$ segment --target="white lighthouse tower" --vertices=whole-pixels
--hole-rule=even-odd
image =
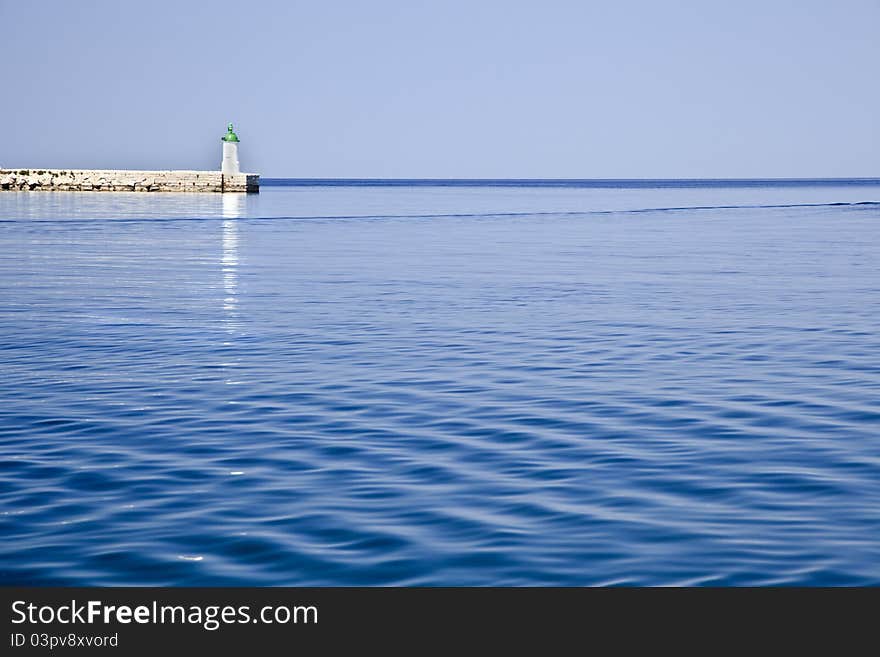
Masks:
[[[227,132],[221,140],[223,142],[222,151],[223,149],[221,168],[221,173],[225,175],[235,175],[240,173],[238,154],[238,145],[240,140],[233,130],[233,124],[229,122]]]

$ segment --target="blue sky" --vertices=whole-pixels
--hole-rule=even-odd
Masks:
[[[235,122],[240,136],[242,168],[269,176],[314,177],[819,177],[880,175],[880,89],[876,75],[880,57],[880,4],[877,0],[693,2],[480,1],[260,2],[0,2],[2,74],[0,166],[111,168],[219,168],[221,138],[227,121]]]

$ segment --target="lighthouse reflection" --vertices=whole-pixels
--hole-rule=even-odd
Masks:
[[[224,219],[222,226],[222,255],[221,259],[222,281],[224,294],[223,307],[227,331],[232,331],[238,328],[238,291],[239,239],[237,219],[244,215],[245,203],[245,194],[228,193],[222,195],[222,215]]]
[[[222,208],[222,216],[225,218],[238,218],[244,215],[246,204],[246,194],[242,193],[229,192],[221,194]]]

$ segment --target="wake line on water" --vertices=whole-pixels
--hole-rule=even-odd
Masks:
[[[798,204],[768,204],[665,207],[608,210],[554,211],[459,213],[356,215],[314,215],[259,217],[225,217],[221,216],[199,217],[170,217],[92,218],[49,220],[42,220],[41,223],[62,223],[67,224],[90,223],[103,220],[125,223],[159,222],[207,221],[245,220],[249,221],[290,220],[344,220],[462,218],[524,217],[531,216],[582,216],[650,213],[655,212],[675,212],[717,210],[808,208],[866,206],[880,206],[880,201],[863,201],[859,202],[841,202]],[[33,221],[29,219],[0,219],[0,223],[27,223]]]

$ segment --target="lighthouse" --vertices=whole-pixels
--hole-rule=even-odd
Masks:
[[[240,140],[233,130],[233,124],[229,122],[227,132],[222,138],[222,154],[221,173],[225,175],[235,175],[240,173],[238,155],[238,144]]]

